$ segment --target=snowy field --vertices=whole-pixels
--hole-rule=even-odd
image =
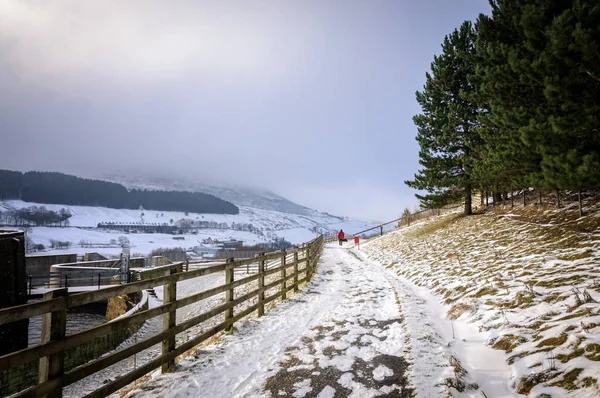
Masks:
[[[30,236],[35,243],[49,245],[51,239],[72,242],[73,246],[69,249],[53,249],[43,253],[74,253],[81,254],[91,251],[96,251],[105,255],[118,255],[122,249],[117,246],[110,248],[86,248],[79,245],[82,240],[93,243],[106,244],[112,239],[116,239],[125,233],[121,231],[109,231],[95,229],[99,223],[113,222],[126,223],[146,223],[171,224],[183,219],[194,221],[202,221],[232,224],[252,224],[256,232],[242,231],[231,229],[201,229],[197,235],[189,234],[184,235],[185,240],[181,241],[173,240],[171,234],[126,234],[132,245],[132,252],[146,255],[156,247],[180,247],[189,248],[198,245],[198,241],[209,238],[224,240],[234,239],[243,241],[248,245],[269,242],[275,239],[284,238],[295,245],[315,239],[317,233],[329,233],[343,229],[348,233],[357,232],[373,225],[368,223],[342,219],[315,212],[310,216],[285,213],[240,206],[240,215],[203,214],[145,210],[114,209],[101,207],[54,205],[49,205],[12,200],[0,203],[0,211],[35,206],[44,206],[48,209],[57,211],[64,207],[74,215],[69,220],[70,228],[32,227]]]
[[[173,235],[167,234],[134,233],[126,234],[121,231],[112,231],[93,229],[72,228],[34,227],[28,235],[35,243],[40,243],[49,248],[51,239],[72,242],[73,246],[68,249],[54,249],[31,255],[37,255],[61,253],[75,253],[79,255],[89,252],[97,252],[104,255],[119,255],[123,249],[117,245],[105,248],[83,247],[78,243],[82,240],[94,243],[107,244],[110,240],[125,236],[130,242],[132,254],[148,255],[154,248],[174,248],[178,247],[189,248],[196,246],[204,239],[210,237],[223,240],[236,239],[241,240],[250,245],[265,242],[256,235],[245,231],[215,230],[207,230],[197,235],[190,234],[180,235],[185,240],[174,240]]]
[[[447,342],[448,328],[453,326],[456,337],[448,349],[468,372],[464,376],[464,393],[452,387],[453,397],[468,394],[478,395],[477,389],[469,390],[467,385],[475,383],[490,397],[509,396],[503,389],[533,397],[596,397],[600,396],[600,280],[600,234],[597,227],[599,211],[587,208],[588,216],[579,218],[577,214],[531,207],[525,209],[501,209],[477,216],[463,217],[457,214],[437,218],[402,229],[361,245],[361,249],[373,260],[388,268],[392,273],[416,286],[416,290],[433,296],[431,308],[440,316],[437,322],[444,329],[412,338]],[[478,369],[494,370],[496,377],[477,378]],[[443,381],[449,376],[439,368],[433,377]],[[450,365],[448,359],[440,359],[440,365]],[[495,353],[481,353],[486,347]],[[487,381],[497,382],[491,387]],[[415,359],[415,370],[420,362]]]

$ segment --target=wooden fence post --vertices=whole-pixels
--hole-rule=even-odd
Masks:
[[[312,274],[310,252],[310,244],[307,244],[306,247],[305,251],[306,255],[306,268],[307,278],[309,281],[312,277]]]
[[[265,270],[265,262],[264,258],[265,254],[264,252],[259,255],[258,270],[259,275],[258,282],[259,293],[258,298],[258,316],[261,317],[264,315],[264,303],[265,297],[264,286],[265,278],[264,274]]]
[[[226,267],[225,274],[226,279],[225,283],[229,284],[234,282],[234,266],[230,265]],[[225,291],[226,295],[225,300],[226,305],[234,301],[234,288],[230,288]],[[225,321],[233,318],[234,314],[234,308],[232,307],[225,312]],[[233,328],[233,323],[226,328],[226,331],[230,332]],[[234,258],[230,258],[225,262],[229,263],[233,263]]]
[[[64,373],[64,350],[48,356],[40,358],[39,363],[38,384],[57,379],[58,383],[54,388],[47,396],[51,398],[62,397],[62,377]],[[42,315],[41,339],[41,344],[59,340],[65,337],[66,331],[66,308],[52,312],[46,313]],[[63,288],[44,293],[43,299],[47,300],[59,297],[67,296],[67,289]]]
[[[163,294],[163,304],[167,304],[176,301],[176,282],[170,282],[164,285]],[[175,327],[176,323],[176,309],[163,314],[163,331],[166,331]],[[162,341],[162,354],[164,355],[174,350],[175,350],[176,340],[175,333],[173,335]],[[163,374],[171,371],[175,364],[174,359],[163,364],[161,368]],[[177,272],[177,268],[171,268],[165,272],[165,276],[172,275]]]
[[[512,185],[512,183],[510,187],[511,203],[511,208],[514,208],[514,191]]]
[[[286,275],[287,277],[286,266],[286,258],[287,254],[286,249],[282,250],[281,260],[281,264],[282,268],[281,275],[284,280],[281,287],[282,291],[282,300],[285,300],[287,297],[287,289],[286,291],[287,286],[287,282],[285,279]]]
[[[298,247],[295,247],[294,252],[294,275],[295,273],[294,280],[294,292],[298,292],[299,291],[298,282]]]

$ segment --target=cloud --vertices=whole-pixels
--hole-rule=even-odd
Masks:
[[[414,201],[413,192],[402,184],[418,169],[418,149],[411,117],[419,111],[414,99],[414,91],[421,88],[424,74],[444,35],[488,3],[484,0],[464,0],[459,6],[446,0],[430,3],[375,1],[156,1],[3,0],[0,9],[0,168],[54,170],[83,175],[127,174],[185,179],[217,185],[236,185],[270,189],[300,203],[333,213],[388,220]]]
[[[114,85],[168,82],[183,74],[191,73],[210,75],[217,72],[228,76],[251,75],[267,66],[267,45],[260,31],[247,22],[240,13],[226,13],[206,2],[175,2],[166,7],[163,2],[151,1],[138,2],[106,1],[69,1],[41,2],[8,0],[0,4],[0,47],[16,77],[22,81],[65,91],[69,88],[91,89],[93,81],[110,79]]]

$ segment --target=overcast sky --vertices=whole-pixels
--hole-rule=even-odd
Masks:
[[[280,1],[122,1],[0,0],[0,169],[63,171],[79,175],[128,174],[181,178],[223,186],[237,185],[268,189],[311,208],[356,218],[386,220],[398,216],[404,207],[416,207],[414,192],[402,183],[418,170],[418,150],[412,116],[420,111],[413,94],[423,86],[426,71],[444,36],[465,21],[489,10],[488,0]]]

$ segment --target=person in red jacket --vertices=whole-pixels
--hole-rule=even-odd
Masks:
[[[342,242],[343,242],[345,238],[345,234],[344,234],[343,230],[340,230],[338,234],[339,245],[342,246]]]

